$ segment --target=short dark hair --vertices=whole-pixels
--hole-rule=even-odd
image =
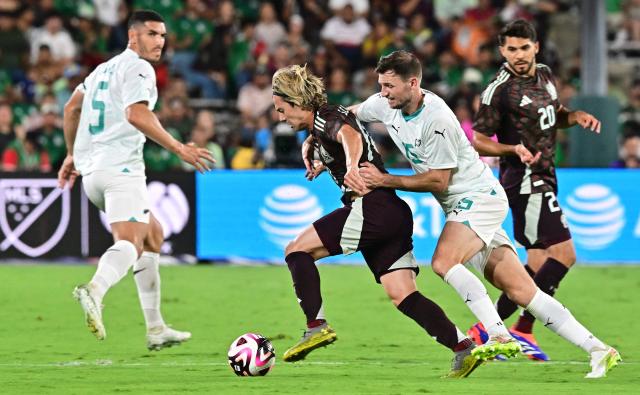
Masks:
[[[500,46],[503,46],[506,41],[506,37],[515,37],[528,39],[533,42],[537,42],[537,35],[534,27],[531,23],[527,21],[522,19],[518,19],[509,23],[503,27],[498,35],[498,41]]]
[[[127,27],[130,28],[135,25],[144,23],[148,21],[159,22],[165,23],[164,18],[158,13],[152,10],[137,10],[132,13],[128,21]]]
[[[422,74],[422,67],[420,62],[414,54],[404,50],[397,50],[386,56],[381,57],[375,70],[376,73],[381,74],[391,71],[400,77],[404,81],[405,81],[412,77],[416,77],[421,80]]]

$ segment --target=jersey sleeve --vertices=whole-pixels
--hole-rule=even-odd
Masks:
[[[145,102],[150,103],[155,89],[156,81],[155,72],[151,65],[146,61],[140,60],[132,64],[125,73],[122,89],[122,99],[124,107],[125,108],[132,104],[140,102]]]
[[[490,84],[481,95],[481,100],[479,108],[474,117],[473,128],[476,131],[490,137],[494,135],[499,131],[501,119],[500,92]]]
[[[80,82],[82,83],[78,84],[74,90],[77,91],[78,91],[83,94],[87,93],[86,92],[86,87],[85,82]]]
[[[97,70],[93,70],[90,74],[86,76],[84,80],[76,86],[75,90],[76,90],[84,94],[86,94],[87,91],[91,85],[91,83],[95,77],[96,71]]]
[[[451,169],[458,166],[458,134],[455,130],[459,127],[455,120],[445,115],[443,115],[434,119],[423,134],[425,138],[426,144],[425,151],[429,168],[436,169]]]
[[[374,122],[381,121],[383,116],[380,106],[381,99],[386,100],[381,97],[379,93],[376,93],[360,104],[357,109],[355,113],[356,117],[360,120],[364,122]],[[382,103],[386,105],[388,103]]]
[[[354,117],[345,107],[339,106],[330,106],[320,113],[321,118],[320,123],[324,121],[325,123],[322,128],[324,131],[324,137],[338,142],[337,136],[343,125],[347,124],[353,127],[349,121],[349,116]],[[358,128],[354,129],[359,132]]]

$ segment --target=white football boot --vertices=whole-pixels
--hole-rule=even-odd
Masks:
[[[178,345],[190,339],[192,335],[190,332],[184,331],[177,331],[165,325],[149,329],[147,333],[147,349],[154,351],[158,351],[164,348],[170,347],[174,345]]]
[[[605,350],[595,350],[590,353],[591,358],[590,362],[591,372],[586,375],[585,378],[599,378],[606,377],[607,372],[617,365],[621,361],[621,357],[617,350],[611,347]]]
[[[99,340],[104,340],[106,337],[106,331],[103,324],[102,317],[102,307],[94,298],[91,294],[90,289],[88,285],[79,285],[74,289],[73,294],[74,298],[78,300],[85,314],[86,323],[88,328],[95,336]]]

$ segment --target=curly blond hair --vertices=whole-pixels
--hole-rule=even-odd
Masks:
[[[327,102],[325,88],[322,79],[316,76],[307,69],[308,66],[292,65],[280,69],[275,73],[272,79],[272,87],[274,95],[281,96],[284,100],[305,110],[316,110]]]

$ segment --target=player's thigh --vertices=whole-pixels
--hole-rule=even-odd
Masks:
[[[535,294],[537,288],[533,280],[528,274],[520,262],[516,253],[510,245],[502,245],[496,248],[493,248],[489,256],[485,269],[485,276],[489,282],[499,289],[504,291],[511,300],[521,306],[526,306],[532,299]]]
[[[305,252],[311,254],[315,260],[317,260],[325,257],[331,255],[323,243],[314,226],[315,225],[311,225],[306,228],[291,242],[287,246],[285,250],[285,256],[295,252]]]
[[[509,237],[503,229],[499,229],[495,234],[492,240],[477,253],[464,263],[466,266],[476,271],[485,278],[488,278],[487,269],[491,268],[490,256],[491,258],[494,250],[500,247],[507,247],[515,252],[515,248],[512,243]]]
[[[399,305],[406,297],[417,291],[416,280],[415,282],[416,274],[413,270],[407,269],[400,269],[385,273],[380,278],[380,282],[385,290],[385,291],[395,305]]]
[[[447,221],[440,236],[434,253],[432,259],[432,269],[439,275],[443,277],[450,268],[457,264],[465,262],[485,247],[485,242],[468,226],[462,223],[451,221]]]

